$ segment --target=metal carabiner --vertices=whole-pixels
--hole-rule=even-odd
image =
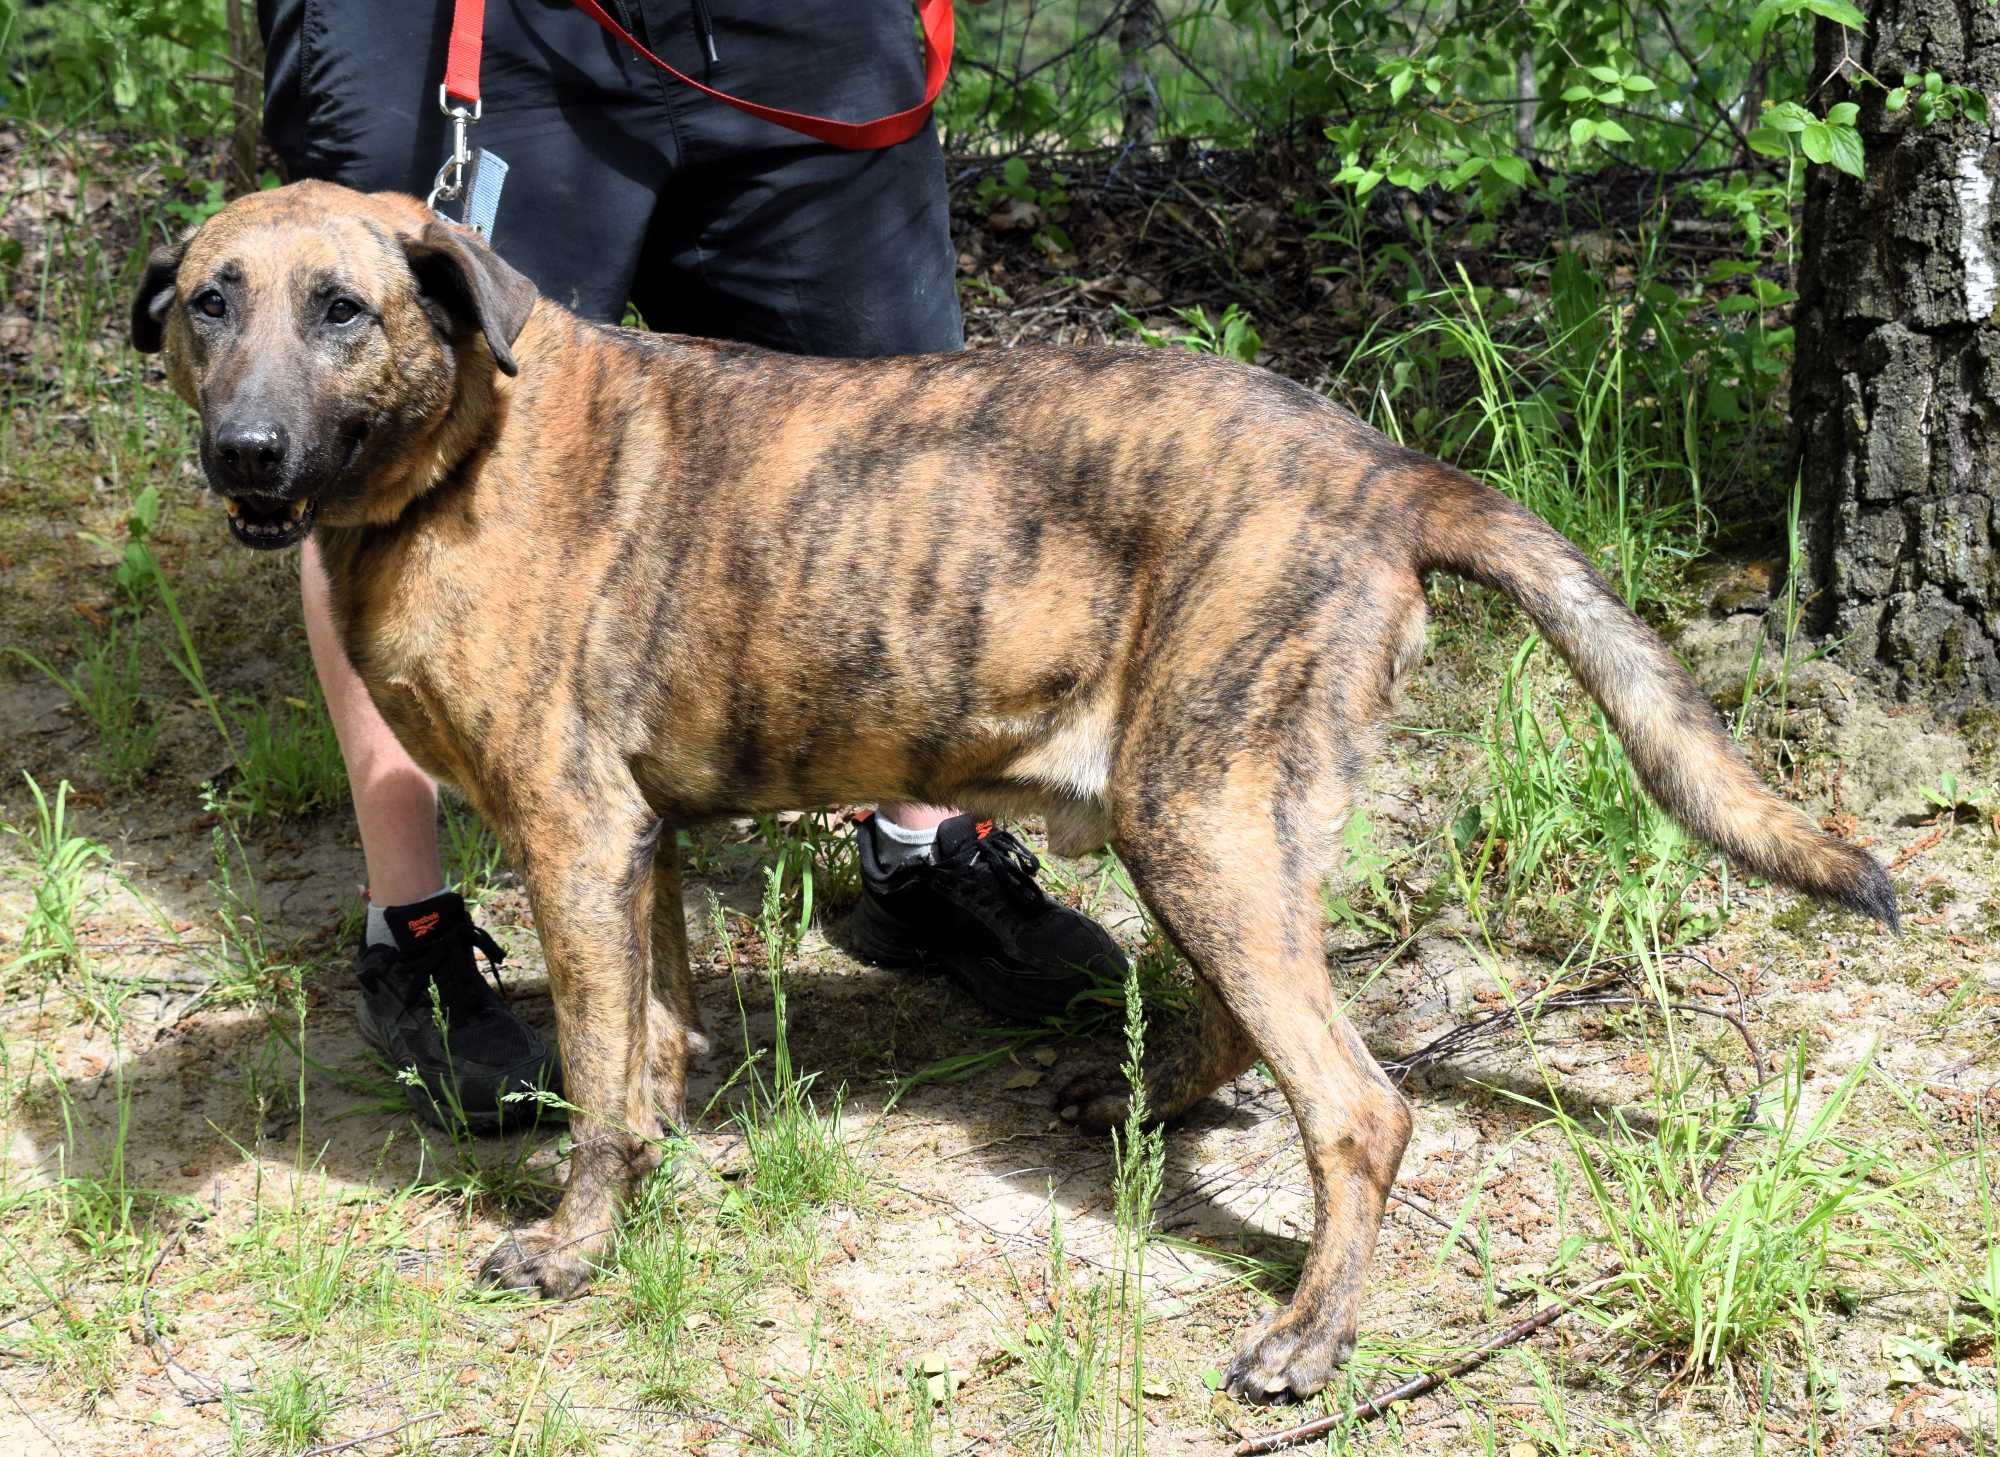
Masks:
[[[440,111],[452,124],[451,152],[438,171],[426,200],[426,206],[435,212],[439,200],[456,201],[464,190],[466,170],[471,160],[469,145],[469,128],[483,115],[483,101],[475,101],[469,110],[462,105],[453,103],[444,84],[440,84],[438,94]]]

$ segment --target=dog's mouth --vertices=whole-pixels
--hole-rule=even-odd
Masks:
[[[288,500],[259,496],[225,496],[231,531],[237,541],[252,548],[267,550],[289,547],[304,539],[311,530],[317,515],[318,499],[310,497]]]

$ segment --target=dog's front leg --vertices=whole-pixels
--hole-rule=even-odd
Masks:
[[[550,1219],[512,1235],[488,1255],[481,1274],[488,1282],[559,1298],[572,1294],[596,1272],[596,1258],[610,1241],[620,1204],[633,1185],[659,1163],[661,1130],[649,1078],[650,941],[653,903],[652,842],[641,806],[626,811],[527,826],[520,833],[532,905],[549,972],[568,1101],[573,1105],[568,1181],[562,1199]]]

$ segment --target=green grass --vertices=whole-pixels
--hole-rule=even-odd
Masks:
[[[1618,1115],[1607,1129],[1595,1130],[1557,1108],[1553,1117],[1570,1150],[1616,1277],[1591,1303],[1591,1319],[1633,1344],[1668,1355],[1687,1373],[1729,1373],[1737,1359],[1781,1354],[1804,1361],[1825,1337],[1821,1325],[1857,1294],[1857,1283],[1920,1269],[1922,1240],[1911,1196],[1938,1175],[1935,1168],[1907,1170],[1879,1143],[1849,1131],[1854,1098],[1870,1072],[1865,1058],[1829,1089],[1807,1090],[1807,1061],[1801,1044],[1767,1093],[1776,1106],[1740,1135],[1727,1110],[1697,1100],[1685,1085],[1667,1085],[1645,1110],[1654,1125],[1641,1133]]]
[[[24,860],[0,868],[0,874],[30,887],[33,905],[12,938],[14,946],[5,966],[4,985],[10,987],[17,973],[31,970],[42,981],[85,970],[85,957],[77,922],[97,897],[91,877],[113,867],[110,851],[100,842],[72,831],[68,812],[69,781],[60,782],[52,799],[31,776],[23,774],[36,811],[33,822],[19,826],[0,819],[0,833],[13,841]]]
[[[344,763],[318,684],[308,675],[308,698],[284,697],[268,704],[248,702],[233,713],[239,747],[235,772],[228,784],[226,802],[231,810],[250,819],[288,819],[347,806],[347,781]]]
[[[75,666],[66,673],[22,648],[9,650],[65,692],[96,733],[100,773],[112,787],[128,791],[143,781],[155,763],[161,725],[143,686],[144,644],[140,623],[121,614],[109,618],[99,633],[79,636],[74,649]]]
[[[1044,1309],[1030,1316],[1018,1335],[1003,1335],[1002,1346],[1018,1365],[1018,1379],[1030,1399],[1021,1421],[1031,1449],[1061,1457],[1096,1451],[1105,1411],[1104,1393],[1116,1388],[1112,1378],[1118,1337],[1113,1331],[1118,1319],[1113,1290],[1100,1281],[1078,1290],[1071,1276],[1060,1215],[1052,1216],[1045,1272]]]
[[[859,1199],[867,1183],[843,1127],[844,1093],[837,1091],[824,1112],[811,1092],[817,1076],[797,1070],[791,1057],[786,992],[787,965],[811,919],[813,904],[811,863],[804,850],[794,847],[765,867],[763,897],[756,929],[764,946],[774,1025],[767,1070],[763,1053],[750,1045],[745,1013],[744,1095],[731,1118],[743,1137],[750,1173],[746,1186],[729,1190],[723,1213],[765,1234],[771,1249],[802,1285],[818,1250],[820,1215],[830,1207]],[[803,890],[795,903],[786,891],[794,870],[803,877]],[[741,978],[737,982],[739,1012],[743,1011]]]

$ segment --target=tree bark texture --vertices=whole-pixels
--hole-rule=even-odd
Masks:
[[[1854,62],[1889,87],[1926,70],[1984,94],[2000,117],[2000,10],[1986,0],[1873,0],[1865,38],[1822,20],[1818,34],[1814,111],[1854,100],[1866,154],[1865,180],[1819,165],[1808,173],[1792,407],[1801,455],[1809,625],[1844,639],[1843,657],[1885,679],[1899,694],[1954,705],[2000,696],[2000,263],[2000,132],[1968,116],[1921,125],[1908,108],[1890,113],[1883,90],[1852,71]]]
[[[1121,66],[1120,81],[1123,114],[1122,137],[1129,145],[1151,142],[1157,129],[1158,96],[1148,67],[1149,53],[1162,37],[1165,22],[1154,0],[1123,0],[1118,42]]]

